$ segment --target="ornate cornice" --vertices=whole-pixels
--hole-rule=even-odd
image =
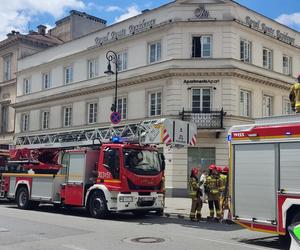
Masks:
[[[212,77],[233,78],[240,79],[248,81],[278,88],[285,90],[289,90],[291,83],[282,81],[277,79],[268,77],[261,75],[252,73],[241,69],[235,68],[209,69],[197,68],[199,69],[181,68],[179,69],[168,69],[142,75],[132,77],[124,79],[120,79],[118,82],[118,88],[128,87],[129,86],[141,84],[146,82],[160,80],[168,78],[179,77]],[[78,89],[57,94],[45,97],[45,96],[29,100],[18,102],[14,104],[14,108],[18,108],[41,104],[48,102],[58,101],[59,100],[72,98],[95,93],[114,89],[115,85],[115,81],[111,81],[106,83],[82,89]]]

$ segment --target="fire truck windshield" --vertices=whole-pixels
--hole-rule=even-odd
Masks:
[[[162,171],[161,163],[158,152],[154,151],[146,150],[128,149],[124,149],[124,157],[125,167],[130,171],[136,174],[145,175],[156,175]]]

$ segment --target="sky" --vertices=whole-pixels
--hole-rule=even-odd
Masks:
[[[109,24],[115,23],[136,15],[145,9],[151,9],[167,3],[172,2],[171,0],[90,0],[0,0],[0,40],[6,39],[6,34],[13,30],[19,31],[22,33],[28,33],[29,30],[35,30],[40,23],[50,28],[55,26],[55,21],[67,15],[71,9],[76,9],[101,18],[107,20]],[[280,22],[296,30],[300,31],[300,0],[235,0],[239,3],[264,15]]]

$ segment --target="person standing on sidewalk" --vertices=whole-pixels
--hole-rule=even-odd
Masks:
[[[200,186],[199,179],[198,181],[199,169],[197,168],[193,168],[191,171],[190,179],[189,183],[190,191],[190,196],[192,200],[192,202],[190,214],[190,219],[193,221],[200,221],[201,217],[202,201],[201,199],[202,193]]]
[[[222,189],[222,181],[217,170],[216,166],[212,164],[209,168],[209,174],[206,180],[205,189],[208,196],[208,203],[209,207],[210,215],[207,219],[213,219],[214,217],[214,210],[216,210],[216,218],[219,222],[221,218],[220,199],[220,197]]]

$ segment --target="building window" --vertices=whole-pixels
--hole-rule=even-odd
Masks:
[[[72,66],[68,66],[64,68],[64,84],[68,84],[72,82],[73,80],[73,70]]]
[[[272,116],[273,112],[273,97],[268,95],[264,95],[263,98],[263,116],[267,117],[268,116]]]
[[[90,59],[92,60],[88,60],[88,79],[90,79],[98,76],[98,60],[96,59]]]
[[[72,107],[64,107],[63,110],[63,127],[67,127],[71,126],[72,122]]]
[[[292,58],[288,56],[284,55],[283,56],[283,74],[287,75],[291,75],[292,73]]]
[[[21,131],[24,132],[28,131],[29,129],[29,114],[27,113],[25,113],[21,115]]]
[[[29,78],[25,78],[23,81],[23,94],[29,94],[31,91],[31,83]]]
[[[91,124],[96,123],[97,121],[98,105],[98,103],[89,103],[88,106],[88,123]]]
[[[118,66],[118,71],[123,71],[127,69],[128,60],[128,56],[127,51],[123,51],[125,52],[121,52],[117,54]]]
[[[161,111],[162,93],[160,92],[154,92],[149,94],[149,100],[150,112],[150,116],[157,116],[161,115]]]
[[[42,76],[43,89],[49,89],[50,87],[50,74],[48,71],[47,73],[43,73]]]
[[[41,128],[44,130],[49,128],[49,113],[50,115],[49,111],[44,111],[42,112],[41,121]]]
[[[160,42],[156,42],[149,44],[149,63],[152,63],[157,62],[161,60],[161,42],[159,41]]]
[[[125,97],[121,98],[118,98],[117,101],[117,113],[118,111],[121,115],[122,119],[127,119],[127,98]]]
[[[290,101],[288,99],[284,99],[283,102],[283,115],[287,115],[295,113],[292,111],[292,110]]]
[[[195,36],[193,37],[192,52],[192,57],[195,58],[210,58],[212,55],[212,36],[208,35],[205,35],[201,36]]]
[[[263,67],[267,69],[272,70],[273,68],[273,51],[269,49],[265,48],[263,48]]]
[[[247,63],[251,63],[252,51],[252,43],[246,40],[241,40],[240,43],[240,60]]]
[[[8,115],[9,107],[7,106],[3,106],[1,109],[1,132],[3,133],[8,132]]]
[[[11,64],[12,56],[10,55],[8,56],[7,56],[3,58],[4,64],[4,79],[2,80],[6,81],[11,80]]]
[[[200,88],[198,89],[192,89],[192,112],[195,113],[200,113],[202,112],[207,113],[211,111],[211,105],[212,101],[211,94],[211,89],[209,88]]]
[[[250,115],[251,109],[250,111],[251,103],[251,93],[249,91],[241,90],[240,93],[240,116],[243,116],[250,117]]]

